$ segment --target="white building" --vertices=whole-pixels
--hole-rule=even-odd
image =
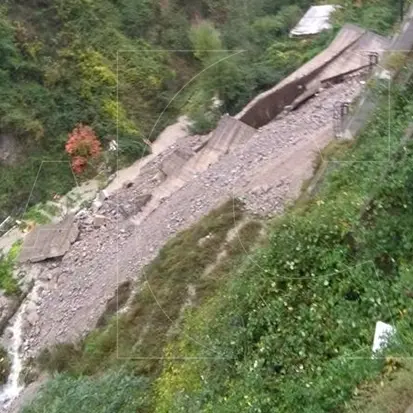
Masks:
[[[303,17],[294,28],[290,31],[290,36],[304,36],[317,34],[332,27],[330,23],[331,15],[339,6],[335,5],[321,5],[317,6],[313,6],[307,11]]]

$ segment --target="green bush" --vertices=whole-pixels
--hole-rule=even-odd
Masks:
[[[48,382],[46,387],[42,388],[32,403],[28,406],[23,408],[22,413],[40,413],[46,411],[53,413],[72,413],[76,411],[80,413],[88,413],[92,412],[107,413],[117,412],[118,413],[135,413],[138,411],[143,411],[147,406],[147,397],[146,395],[147,383],[145,379],[137,377],[133,377],[117,372],[109,372],[95,379],[86,377],[74,378],[67,375],[59,375],[54,379]]]
[[[18,255],[20,248],[20,242],[14,244],[8,254],[3,254],[0,250],[0,288],[8,295],[15,295],[20,293],[17,280],[14,278],[13,273],[15,265],[15,261]]]
[[[0,348],[0,384],[4,384],[6,383],[10,373],[11,364],[8,353],[7,352],[5,348],[1,347]]]

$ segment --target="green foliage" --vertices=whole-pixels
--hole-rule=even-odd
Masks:
[[[154,1],[150,0],[119,0],[119,8],[125,33],[131,37],[143,37],[148,36],[152,26],[156,24],[157,7]]]
[[[8,295],[15,295],[20,293],[17,281],[14,277],[13,274],[15,263],[19,253],[21,245],[19,242],[16,242],[7,254],[3,254],[0,250],[0,288]]]
[[[190,317],[180,338],[168,347],[165,354],[174,358],[191,357],[184,361],[169,359],[156,387],[156,413],[190,411],[207,412],[272,411],[275,405],[277,412],[318,412],[341,411],[361,383],[376,378],[386,367],[382,359],[371,360],[371,345],[376,320],[381,320],[399,326],[398,331],[411,331],[413,323],[410,288],[412,278],[411,253],[411,209],[413,205],[413,194],[410,185],[413,174],[413,142],[400,140],[413,112],[410,103],[403,98],[410,95],[413,85],[411,81],[406,87],[396,86],[391,98],[393,134],[395,140],[389,149],[387,137],[382,134],[388,118],[388,96],[383,96],[383,104],[352,151],[337,154],[340,161],[346,161],[340,168],[330,172],[318,198],[303,211],[293,211],[274,222],[269,246],[258,251],[218,295]],[[398,335],[395,347],[390,348],[390,354],[403,357],[411,355],[411,333],[410,336]]]
[[[343,8],[337,12],[337,22],[340,24],[350,22],[358,24],[364,28],[383,34],[388,34],[392,29],[396,20],[399,16],[399,2],[391,0],[383,0],[367,2],[363,1],[363,6],[359,8],[353,0],[345,0],[341,2]]]
[[[46,224],[50,222],[50,219],[48,215],[47,216],[47,211],[44,211],[45,207],[46,206],[40,203],[35,205],[27,210],[23,215],[23,219],[26,221],[32,221],[36,223],[41,225]]]
[[[288,35],[289,32],[298,21],[301,16],[301,9],[296,5],[292,5],[284,8],[276,15],[270,15],[256,19],[252,25],[252,29],[257,42],[260,41],[267,45],[272,43],[277,37],[284,35]]]
[[[22,413],[40,413],[46,411],[53,413],[72,413],[76,411],[80,413],[88,413],[92,412],[107,413],[117,412],[122,413],[134,413],[141,411],[147,407],[147,398],[146,393],[147,383],[144,379],[137,377],[133,377],[117,372],[109,372],[95,379],[83,377],[75,378],[65,375],[59,375],[54,379],[48,382],[45,388],[44,387],[29,406],[23,408]]]
[[[114,5],[108,0],[100,2],[78,1],[71,0],[66,2],[48,2],[39,8],[32,3],[19,4],[15,1],[8,2],[8,9],[2,8],[0,12],[0,60],[0,116],[2,132],[14,137],[25,147],[25,155],[30,157],[11,167],[1,166],[2,180],[0,187],[0,216],[6,216],[11,212],[19,214],[12,206],[23,207],[27,201],[41,162],[46,161],[66,161],[64,146],[68,134],[78,122],[82,122],[91,126],[106,145],[108,141],[118,134],[120,145],[120,163],[146,154],[142,138],[148,137],[158,117],[181,82],[169,82],[174,76],[167,59],[168,52],[157,51],[143,39],[132,39],[125,36],[122,30],[129,31],[128,23],[124,22],[125,14],[132,4]],[[29,200],[30,204],[46,200],[50,192],[65,193],[74,185],[71,169],[57,167],[55,173],[45,175]],[[7,195],[15,191],[16,181],[20,182],[13,200]],[[163,118],[155,132],[166,123]],[[146,16],[149,11],[140,9]],[[147,8],[153,7],[146,1]]]
[[[290,40],[287,33],[312,2],[306,0],[290,2],[284,1],[251,0],[247,5],[244,0],[198,0],[194,2],[175,0],[160,3],[153,0],[104,0],[97,2],[82,0],[27,2],[8,0],[0,12],[0,122],[2,132],[14,137],[25,151],[17,165],[0,167],[0,219],[12,213],[17,216],[29,200],[29,206],[48,199],[51,193],[65,194],[74,184],[71,170],[63,166],[67,159],[64,153],[64,144],[70,131],[79,123],[89,124],[101,139],[103,148],[118,134],[120,152],[119,163],[125,164],[147,153],[141,138],[154,139],[159,131],[177,115],[188,95],[206,96],[206,101],[193,100],[188,110],[196,132],[204,132],[212,128],[218,115],[227,112],[234,115],[256,94],[272,86],[323,48],[332,39],[326,34],[310,41]],[[337,17],[338,25],[352,21],[387,34],[397,17],[397,2],[378,0],[358,8],[350,1],[342,0],[344,7]],[[40,166],[44,162],[62,162],[52,173],[44,174],[29,199],[32,187]],[[216,95],[224,102],[218,113],[210,113],[209,100]],[[225,49],[229,52],[201,52],[206,49]],[[189,82],[188,86],[171,102],[172,97]],[[195,54],[185,51],[195,47]],[[194,81],[188,82],[201,71]],[[241,55],[236,50],[245,50]]]
[[[5,384],[7,381],[8,377],[10,373],[10,369],[11,365],[9,357],[6,349],[1,346],[0,349],[0,384]]]
[[[207,22],[203,22],[198,26],[193,27],[191,30],[190,37],[194,50],[194,56],[201,61],[209,63],[212,56],[218,51],[222,50],[222,41],[221,43],[219,32],[215,29],[211,23]]]
[[[93,374],[111,366],[115,367],[119,365],[119,358],[135,360],[130,363],[126,362],[129,368],[138,373],[154,374],[161,369],[160,361],[163,355],[163,346],[177,333],[172,331],[178,326],[188,299],[188,286],[191,285],[196,294],[190,298],[192,306],[199,305],[217,290],[242,254],[249,250],[257,239],[261,226],[258,222],[250,221],[240,228],[236,238],[228,240],[228,232],[243,219],[242,205],[238,202],[229,201],[189,229],[179,234],[167,243],[153,262],[143,271],[144,284],[130,303],[128,312],[115,318],[103,317],[99,322],[100,328],[94,331],[82,342],[77,345],[71,344],[61,344],[44,351],[38,359],[38,363],[41,369],[56,372],[68,371],[74,374]],[[117,302],[115,300],[107,306],[107,314],[114,314]],[[216,263],[218,254],[225,252],[225,257]],[[124,302],[121,288],[117,299]],[[210,265],[214,267],[205,275],[206,270]]]
[[[220,118],[221,113],[218,107],[213,104],[214,93],[213,89],[207,92],[205,90],[201,89],[190,98],[186,106],[188,115],[189,115],[192,122],[190,128],[191,132],[195,134],[204,134],[208,133],[215,128],[216,125]]]

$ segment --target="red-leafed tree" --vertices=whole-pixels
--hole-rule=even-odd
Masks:
[[[91,127],[80,124],[79,123],[68,136],[68,140],[65,146],[66,152],[72,157],[72,167],[75,173],[80,174],[85,170],[90,160],[99,156],[101,152],[101,145],[95,133]]]

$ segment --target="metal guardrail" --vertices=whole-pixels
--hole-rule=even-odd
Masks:
[[[351,139],[360,134],[361,130],[365,127],[373,112],[377,104],[376,92],[371,88],[366,87],[364,90],[350,105],[351,110],[346,113],[338,109],[334,116],[334,130],[337,138]],[[391,80],[397,76],[401,69],[385,70],[387,57],[395,53],[400,53],[406,58],[413,48],[413,4],[407,13],[399,33],[394,36],[390,46],[385,54],[386,58],[382,59],[384,63],[380,64],[377,53],[369,53],[370,70],[371,72],[369,78],[391,82]],[[337,107],[341,104],[345,104],[349,102],[338,102]],[[408,80],[411,77],[407,76]]]
[[[13,225],[13,221],[11,216],[8,216],[0,225],[0,236],[1,236],[5,234],[11,229]]]

